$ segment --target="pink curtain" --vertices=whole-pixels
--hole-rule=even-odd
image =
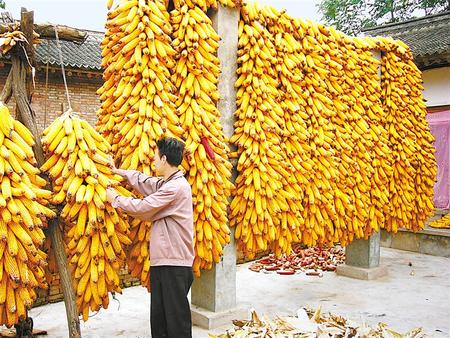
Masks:
[[[438,169],[437,172],[437,181],[434,188],[434,203],[436,208],[450,209],[450,172],[449,168],[450,164],[450,110],[435,113],[431,113],[427,115],[427,120],[429,123],[431,132],[435,138],[436,157]]]

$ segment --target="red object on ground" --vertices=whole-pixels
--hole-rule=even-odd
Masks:
[[[281,275],[292,275],[299,271],[306,272],[306,275],[322,277],[322,271],[335,271],[337,266],[344,263],[345,259],[345,253],[343,248],[337,246],[329,248],[317,247],[302,249],[300,245],[298,245],[293,247],[293,252],[288,256],[284,256],[278,259],[277,259],[273,253],[254,262],[249,268],[251,270],[255,272],[259,272],[263,271],[268,272],[275,272]]]
[[[278,273],[276,274],[285,275],[291,275],[295,274],[295,270],[280,270],[276,272]]]

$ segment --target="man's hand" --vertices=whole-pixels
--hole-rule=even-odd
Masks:
[[[115,189],[111,188],[107,188],[106,191],[106,198],[109,203],[112,203],[114,200],[118,195],[117,191]]]
[[[112,157],[110,155],[109,160],[109,166],[112,170],[113,173],[116,173],[117,169],[115,165],[115,163]]]
[[[113,174],[116,174],[120,176],[124,177],[124,174],[122,169],[120,169],[116,168],[114,161],[113,161],[111,157],[110,162],[110,164],[109,164],[111,168]]]

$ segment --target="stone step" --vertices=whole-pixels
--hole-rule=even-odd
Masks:
[[[401,229],[395,234],[389,233],[384,230],[381,231],[381,246],[396,249],[410,251],[437,256],[446,257],[450,257],[450,229],[442,229],[426,226],[424,229],[416,233],[408,230]],[[445,209],[445,213],[439,213],[439,215],[435,215],[428,220],[427,224],[434,219],[438,219],[447,213],[449,211]]]
[[[448,209],[435,209],[435,215],[442,216],[448,214],[450,210]]]

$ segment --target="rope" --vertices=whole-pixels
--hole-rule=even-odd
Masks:
[[[66,80],[64,67],[62,55],[62,50],[60,44],[59,38],[56,25],[54,25],[54,29],[57,43],[58,47],[60,61],[62,72],[65,88],[67,98],[69,109],[70,112],[72,109],[69,94]]]
[[[35,88],[35,69],[31,64],[25,48],[22,44],[21,47],[22,48],[28,64],[29,65],[31,69],[32,77],[33,88]],[[25,40],[27,43],[29,42],[25,39]]]
[[[49,64],[47,59],[46,68],[46,77],[45,96],[45,100],[44,123],[44,129],[47,125],[47,115],[48,97],[48,78]]]

